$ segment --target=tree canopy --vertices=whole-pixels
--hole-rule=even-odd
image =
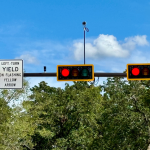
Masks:
[[[7,104],[6,98],[7,99],[12,97],[8,90],[4,90],[1,92],[2,96],[0,100],[0,106],[1,110],[5,110],[0,115],[1,122],[0,127],[1,148],[6,149],[30,150],[35,149],[51,150],[49,149],[66,150],[97,149],[101,150],[105,149],[110,150],[146,150],[150,142],[150,131],[149,127],[150,107],[150,100],[149,96],[150,92],[150,81],[127,81],[122,78],[116,77],[114,78],[107,78],[107,82],[102,85],[95,86],[86,82],[75,82],[71,87],[66,82],[65,89],[57,88],[48,86],[46,82],[43,81],[37,86],[30,88],[31,93],[24,100],[21,106],[10,108]],[[13,99],[17,99],[25,93],[25,90],[16,90]],[[102,90],[105,94],[101,94]]]

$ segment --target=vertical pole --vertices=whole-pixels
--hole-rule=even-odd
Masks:
[[[85,26],[84,28],[84,65],[85,63]]]

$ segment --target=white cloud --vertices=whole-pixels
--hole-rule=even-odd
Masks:
[[[29,64],[38,64],[39,62],[35,57],[29,54],[24,54],[19,57],[14,58],[17,59],[23,59],[24,63]]]
[[[129,56],[130,49],[134,49],[136,45],[141,46],[149,45],[148,41],[146,39],[146,35],[141,36],[137,36],[126,38],[125,37],[125,41],[123,44],[119,44],[121,43],[117,41],[116,37],[115,37],[112,35],[108,35],[100,34],[99,37],[94,40],[93,39],[93,43],[86,43],[85,50],[86,48],[86,57],[89,58],[95,59],[100,58],[114,57],[119,58],[125,58]],[[74,56],[76,60],[79,60],[83,58],[83,56],[84,46],[82,42],[75,42],[73,46],[74,46]]]
[[[145,35],[141,36],[137,35],[137,36],[125,38],[125,43],[121,45],[125,48],[130,49],[131,49],[131,50],[135,48],[137,45],[140,46],[146,46],[147,45],[148,47],[149,44],[147,40],[146,39],[147,36]]]
[[[25,28],[26,27],[25,22],[20,21],[19,23],[4,24],[1,24],[0,27],[0,36],[4,38],[4,34],[5,36],[9,35],[7,36],[19,34],[22,32],[23,32],[23,31]]]

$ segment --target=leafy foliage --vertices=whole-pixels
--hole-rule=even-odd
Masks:
[[[32,93],[24,99],[22,106],[11,108],[7,105],[9,101],[18,99],[26,93],[28,93],[27,90],[17,90],[13,91],[5,90],[1,91],[0,108],[2,112],[0,115],[0,149],[29,150],[37,149],[50,150],[50,149],[65,150],[97,149],[101,150],[105,149],[110,150],[146,150],[150,142],[150,129],[149,125],[150,111],[150,100],[149,96],[150,92],[150,81],[127,81],[122,78],[108,78],[106,83],[102,86],[98,86],[90,85],[86,82],[74,82],[74,85],[70,86],[66,83],[65,89],[50,87],[43,81],[39,83],[39,86],[35,86],[30,89]],[[100,93],[102,90],[105,92],[102,97]],[[25,85],[27,88],[27,81]]]
[[[31,136],[26,137],[28,131],[32,130],[30,127],[28,120],[27,115],[22,112],[21,114],[22,109],[23,110],[21,107],[17,106],[14,103],[13,107],[10,107],[8,104],[13,101],[17,101],[22,99],[26,101],[25,97],[26,98],[29,91],[29,87],[28,80],[27,82],[24,78],[24,82],[23,89],[19,90],[13,89],[15,90],[1,90],[0,101],[0,107],[1,111],[0,116],[0,149],[4,149],[21,150],[22,148],[22,144],[30,143],[30,145],[32,145],[31,140]],[[21,142],[21,138],[24,138],[23,142],[22,140]]]
[[[145,95],[145,84],[148,84],[149,81],[131,81],[130,80],[128,84],[125,84],[126,81],[121,78],[108,78],[108,83],[103,86],[101,86],[104,90],[106,92],[103,97],[105,102],[105,111],[103,114],[104,124],[105,128],[103,138],[105,142],[107,142],[108,149],[147,149],[147,148],[149,144],[148,139],[149,141],[149,118],[150,114],[149,109],[150,108],[145,105],[144,104],[144,99],[143,95]],[[108,136],[107,134],[109,134],[109,138]]]
[[[73,82],[76,83],[72,86],[66,85],[65,90],[58,88],[52,88],[47,86],[45,82],[40,82],[39,87],[35,86],[32,90],[34,94],[29,97],[36,100],[27,102],[23,103],[23,104],[27,111],[34,119],[38,127],[35,131],[35,135],[32,136],[34,144],[37,145],[33,148],[38,149],[42,148],[47,149],[54,149],[56,146],[58,150],[63,148],[70,149],[81,149],[90,145],[93,140],[98,136],[98,131],[100,127],[97,123],[97,119],[101,114],[103,108],[100,101],[102,100],[100,93],[100,87],[95,88],[91,87],[85,82]]]

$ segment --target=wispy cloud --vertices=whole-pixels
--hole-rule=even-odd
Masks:
[[[150,43],[146,40],[147,36],[145,35],[141,36],[137,35],[137,36],[125,38],[125,43],[121,45],[124,47],[124,48],[133,50],[133,48],[134,50],[136,46],[148,46],[149,44]]]
[[[97,68],[96,67],[101,67],[101,70],[104,70],[106,72],[121,72],[125,70],[127,62],[128,63],[141,63],[148,62],[148,58],[145,50],[144,54],[139,48],[139,46],[146,46],[150,45],[146,38],[146,35],[129,37],[126,38],[122,41],[117,40],[117,38],[113,35],[107,35],[101,34],[98,36],[100,37],[87,39],[86,48],[86,63],[90,63],[94,64],[96,70]],[[47,72],[56,72],[56,66],[62,64],[74,64],[83,63],[83,51],[84,49],[83,44],[83,40],[79,39],[75,41],[70,41],[65,43],[61,42],[53,41],[49,40],[33,41],[22,43],[18,46],[17,51],[17,55],[16,59],[23,59],[25,64],[24,66],[27,72],[39,72],[43,71],[43,66],[47,66]],[[126,58],[124,59],[121,58]]]
[[[25,34],[24,31],[25,27],[26,29],[26,24],[23,22],[19,22],[21,23],[14,23],[7,25],[9,24],[4,24],[0,26],[0,36],[5,36],[3,35],[10,37],[11,36],[15,36],[22,33],[22,31],[24,35]]]
[[[35,59],[37,58],[29,54],[24,54],[19,57],[14,58],[17,59],[21,59],[25,62],[23,63],[30,64],[39,64],[39,60]]]
[[[25,64],[34,64],[41,65],[47,63],[51,64],[58,63],[62,62],[63,59],[63,62],[67,62],[66,57],[68,55],[69,51],[68,44],[63,44],[59,42],[48,40],[44,40],[46,41],[40,40],[42,41],[35,41],[23,43],[19,44],[18,48],[17,49],[17,57],[14,59],[19,59],[19,58],[24,60]]]
[[[92,43],[86,43],[86,57],[89,58],[95,59],[102,58],[114,57],[115,58],[125,58],[129,56],[130,52],[131,49],[135,49],[136,46],[145,46],[149,45],[148,41],[146,39],[146,35],[141,36],[137,36],[125,38],[124,42],[122,43],[118,41],[116,37],[112,35],[107,35],[101,34],[97,37],[99,38],[94,39]],[[83,51],[84,47],[83,43],[81,42],[75,42],[73,46],[74,48],[74,56],[76,60],[81,60],[79,59],[83,58],[83,53],[80,52]]]

